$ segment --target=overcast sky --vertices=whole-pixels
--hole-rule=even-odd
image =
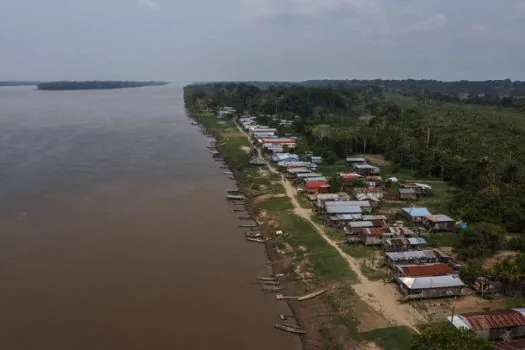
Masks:
[[[183,82],[209,80],[297,80],[319,78],[431,78],[445,80],[510,78],[514,80],[525,80],[525,0],[0,0],[0,80],[16,79],[33,80],[80,79],[160,79]]]

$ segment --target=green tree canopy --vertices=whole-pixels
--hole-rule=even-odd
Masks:
[[[459,330],[447,322],[441,322],[443,323],[425,325],[421,329],[421,333],[414,335],[410,349],[415,350],[492,350],[493,348],[489,342],[484,340],[472,331],[468,330]]]

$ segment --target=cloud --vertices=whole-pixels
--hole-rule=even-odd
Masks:
[[[319,20],[337,17],[347,17],[362,16],[371,17],[384,16],[384,9],[380,5],[378,0],[239,0],[241,5],[244,10],[244,15],[252,19],[270,19],[279,17],[309,20]]]
[[[154,0],[138,0],[138,3],[145,6],[149,7],[152,10],[156,11],[160,9],[160,4]]]
[[[436,13],[427,18],[414,22],[405,27],[402,32],[406,33],[421,32],[429,32],[437,30],[444,26],[447,21],[447,19],[445,15],[441,13]]]

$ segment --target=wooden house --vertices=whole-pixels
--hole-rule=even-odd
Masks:
[[[306,192],[311,193],[327,193],[329,190],[330,186],[327,182],[323,181],[310,181],[312,182],[307,182],[304,187]]]
[[[398,252],[411,250],[416,249],[421,249],[426,247],[427,243],[425,239],[421,237],[411,237],[407,238],[403,237],[399,237],[397,238],[390,238],[385,240],[383,245],[383,249],[388,252]]]
[[[398,198],[401,200],[417,200],[418,197],[417,192],[415,189],[409,188],[401,188],[399,189],[398,190]]]
[[[445,263],[449,263],[450,257],[442,252],[438,249],[430,249],[428,250],[409,251],[391,252],[385,252],[385,262],[389,265],[391,269],[395,269],[395,265],[415,264],[438,263],[440,262]]]
[[[351,166],[356,165],[366,164],[367,162],[368,161],[364,158],[356,157],[348,157],[347,156],[346,161],[349,167],[353,167]]]
[[[370,228],[364,228],[361,232],[361,240],[365,246],[374,245],[382,245],[386,239],[392,238],[396,236],[396,233],[392,231],[387,227],[372,227]]]
[[[355,172],[362,176],[379,176],[380,174],[380,170],[378,167],[370,165],[371,164],[355,164],[351,167]]]
[[[438,215],[429,215],[423,219],[423,223],[428,229],[438,231],[454,231],[456,227],[455,222],[453,219],[445,215],[440,214]]]
[[[396,279],[398,283],[400,291],[406,295],[405,300],[414,300],[432,298],[451,297],[463,295],[463,290],[465,286],[464,282],[456,275],[444,275],[442,276],[410,277],[400,277]]]
[[[411,207],[407,208],[402,208],[401,211],[401,215],[411,222],[423,222],[428,216],[432,215],[428,209],[424,208]]]

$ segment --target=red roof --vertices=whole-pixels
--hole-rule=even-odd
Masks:
[[[460,314],[468,323],[473,330],[481,330],[495,328],[504,328],[521,327],[525,326],[525,316],[520,312],[510,309],[505,309],[501,310],[498,310],[486,312],[482,312],[464,313]]]
[[[349,181],[356,180],[362,177],[362,176],[356,173],[341,173],[340,175],[343,181]]]
[[[329,187],[329,185],[327,182],[323,181],[314,181],[306,183],[306,188],[309,189],[317,189],[322,188]]]
[[[403,272],[406,277],[429,276],[440,276],[450,274],[453,272],[449,265],[444,263],[440,263],[436,264],[416,265],[404,265],[399,267]]]

